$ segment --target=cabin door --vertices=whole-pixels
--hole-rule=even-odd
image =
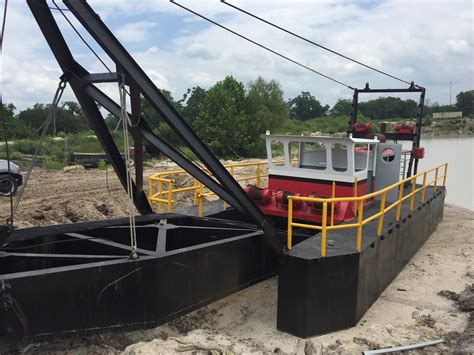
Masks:
[[[400,175],[402,145],[393,143],[377,143],[375,178],[374,190],[377,191],[393,184],[399,181]],[[386,202],[393,202],[397,200],[398,196],[398,189],[393,189],[387,193]],[[380,199],[381,195],[377,197]]]

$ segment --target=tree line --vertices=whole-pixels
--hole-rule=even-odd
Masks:
[[[316,131],[319,122],[338,127],[331,132],[342,131],[351,107],[351,100],[340,99],[332,106],[324,105],[309,92],[305,91],[286,101],[280,84],[274,80],[266,80],[260,77],[246,85],[230,75],[206,90],[198,86],[189,89],[177,100],[169,91],[161,90],[164,95],[207,144],[215,154],[221,157],[240,157],[259,156],[264,153],[264,145],[260,135],[269,129],[274,133],[296,133],[305,125],[305,129]],[[17,113],[14,104],[2,105],[7,125],[9,139],[36,139],[49,112],[49,105],[38,104]],[[368,101],[359,103],[359,117],[375,120],[381,120],[391,118],[410,119],[416,117],[418,110],[418,103],[410,99],[404,100],[394,97],[381,97]],[[80,107],[76,102],[67,101],[57,108],[54,128],[50,127],[49,134],[53,135],[58,132],[69,133],[76,133],[89,130],[88,124]],[[172,144],[179,146],[183,145],[179,138],[145,100],[142,100],[142,110],[144,118],[149,121],[157,134]],[[455,106],[441,106],[436,103],[424,106],[425,114],[442,111],[462,111],[464,116],[473,115],[474,90],[457,94]],[[106,118],[106,123],[111,130],[115,129],[119,121],[109,114]]]

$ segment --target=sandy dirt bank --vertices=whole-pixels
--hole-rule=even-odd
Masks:
[[[167,324],[150,330],[104,335],[100,337],[53,342],[45,344],[23,344],[21,349],[24,353],[43,352],[68,354],[89,353],[110,353],[121,352],[127,354],[176,353],[185,354],[208,353],[223,354],[240,353],[261,354],[265,353],[312,354],[359,352],[371,349],[402,345],[443,338],[445,343],[422,350],[416,353],[447,352],[474,353],[474,286],[468,287],[474,283],[474,223],[472,211],[446,204],[444,220],[433,235],[369,310],[357,326],[346,330],[308,339],[300,339],[276,330],[277,278],[270,279],[241,291]]]
[[[472,211],[446,204],[444,220],[432,236],[370,309],[356,327],[338,332],[303,340],[276,330],[277,278],[268,280],[232,295],[165,325],[150,330],[103,335],[99,337],[52,342],[41,344],[23,344],[11,351],[71,354],[122,352],[126,354],[175,353],[281,353],[313,354],[339,352],[358,352],[371,349],[416,343],[422,341],[444,338],[447,342],[425,350],[474,353],[474,287],[469,288],[474,282],[474,219]],[[34,171],[16,218],[16,224],[20,227],[47,224],[64,223],[127,216],[126,195],[113,172],[109,171],[107,179],[105,171],[91,170],[70,173],[39,170]],[[161,162],[155,168],[145,170],[145,182],[151,173],[176,168],[172,163]],[[0,205],[0,213],[4,219],[8,211],[7,201],[3,199]],[[184,205],[188,200],[178,200],[178,205]]]

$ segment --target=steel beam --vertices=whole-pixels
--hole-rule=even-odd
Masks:
[[[91,83],[114,83],[118,81],[117,74],[117,73],[113,72],[115,73],[92,73],[85,76],[84,79],[85,80]]]
[[[265,239],[274,249],[278,253],[282,252],[283,245],[278,237],[278,233],[270,218],[264,215],[243,190],[239,184],[224,167],[221,163],[168,101],[141,68],[87,3],[82,0],[64,0],[65,4],[87,31],[115,63],[118,67],[122,68],[131,82],[137,86],[153,108],[157,111],[175,132],[188,146],[221,184],[223,188],[239,202],[250,217],[258,223],[264,231]]]
[[[64,233],[64,235],[80,239],[89,241],[90,242],[97,243],[105,245],[122,250],[129,251],[127,252],[132,252],[132,248],[128,245],[126,245],[112,241],[100,238],[101,237],[95,237],[91,238],[90,236],[78,233],[72,232],[68,232],[70,233]],[[156,255],[155,252],[140,248],[137,248],[137,252],[145,255],[152,256]]]
[[[360,93],[414,93],[418,92],[420,93],[425,89],[418,87],[412,87],[414,88],[398,89],[372,89],[368,88],[362,89],[358,89],[356,90]]]
[[[64,2],[78,20],[126,76],[127,84],[138,89],[151,105],[165,120],[176,133],[188,146],[208,169],[217,181],[200,177],[201,182],[207,181],[211,185],[205,184],[228,202],[257,223],[264,230],[264,239],[274,249],[276,253],[281,254],[283,246],[279,238],[277,230],[269,217],[265,216],[246,194],[238,183],[223,166],[220,162],[167,100],[130,55],[100,19],[100,18],[84,0],[65,0]],[[126,187],[126,168],[121,156],[106,126],[102,116],[93,99],[82,90],[85,84],[93,82],[113,82],[117,74],[90,74],[75,61],[48,7],[46,0],[27,0],[29,6],[35,17],[63,72],[67,75],[72,88],[91,126],[95,131],[105,150],[123,186]],[[134,184],[134,202],[141,213],[151,213],[151,208],[144,196],[138,196]],[[151,140],[159,145],[164,146],[152,133],[150,128],[144,125],[140,125],[140,130],[147,140]],[[196,165],[185,164],[187,160],[174,150],[178,165],[191,167]],[[192,171],[197,173],[198,167]]]

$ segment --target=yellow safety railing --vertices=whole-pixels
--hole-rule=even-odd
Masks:
[[[435,167],[402,180],[378,191],[361,196],[333,198],[315,198],[296,196],[288,196],[288,229],[287,246],[290,251],[292,247],[292,231],[294,227],[306,228],[321,231],[321,255],[323,258],[326,254],[326,241],[327,231],[332,230],[351,228],[357,228],[356,249],[360,253],[362,242],[362,229],[364,225],[378,218],[377,237],[382,234],[383,223],[385,214],[392,209],[396,207],[396,221],[400,220],[402,205],[403,201],[410,199],[409,208],[411,212],[414,208],[415,198],[416,193],[420,192],[420,201],[424,204],[426,187],[433,185],[436,193],[439,179],[443,179],[443,186],[446,186],[446,182],[448,163],[444,163]],[[322,204],[322,225],[315,225],[293,222],[293,202],[295,200]],[[354,202],[357,221],[356,223],[342,224],[334,225],[333,220],[335,202]],[[363,216],[363,211],[364,202],[381,195],[380,209],[378,213],[364,219]],[[386,205],[387,192],[398,188],[398,199],[387,207]],[[434,171],[436,173],[433,181],[427,183],[427,176]],[[327,222],[328,218],[328,204],[331,204],[331,222],[329,226]],[[409,193],[404,195],[404,187],[411,184],[411,189]],[[423,181],[420,187],[417,188],[417,181],[422,175]],[[440,176],[438,171],[444,167],[444,173]]]
[[[268,177],[268,174],[261,175],[261,165],[268,165],[268,161],[264,161],[256,164],[260,164],[256,168],[256,176],[247,176],[234,179],[239,182],[244,181],[248,181],[256,178],[256,186],[260,187],[261,182],[260,181],[261,177]],[[214,192],[210,191],[206,193],[202,193],[202,189],[201,192],[198,196],[198,216],[202,218],[203,208],[203,204],[206,197],[216,196]],[[256,163],[243,163],[241,164],[237,164],[225,166],[225,167],[230,168],[230,172],[233,177],[234,175],[234,170],[233,168],[241,166],[251,166]],[[290,164],[294,165],[299,159],[291,159]],[[275,164],[285,162],[282,160],[276,160],[272,162]],[[224,209],[227,209],[227,204],[224,200]]]
[[[156,212],[161,212],[163,203],[166,207],[166,211],[171,213],[174,201],[173,194],[185,192],[189,191],[193,191],[193,205],[198,204],[198,215],[202,216],[203,201],[207,197],[213,196],[214,192],[204,192],[205,186],[196,179],[194,179],[194,185],[174,188],[177,175],[189,175],[185,170],[162,171],[149,177],[149,201],[151,205],[156,205]],[[237,174],[236,182],[255,180],[255,186],[260,187],[263,178],[269,175],[262,173],[262,167],[267,165],[268,161],[258,161],[256,162],[251,162],[237,163],[224,165],[232,176],[236,176],[236,168],[255,167],[255,175],[247,176],[240,176]],[[209,175],[209,171],[203,170]],[[224,208],[227,208],[225,201]]]

